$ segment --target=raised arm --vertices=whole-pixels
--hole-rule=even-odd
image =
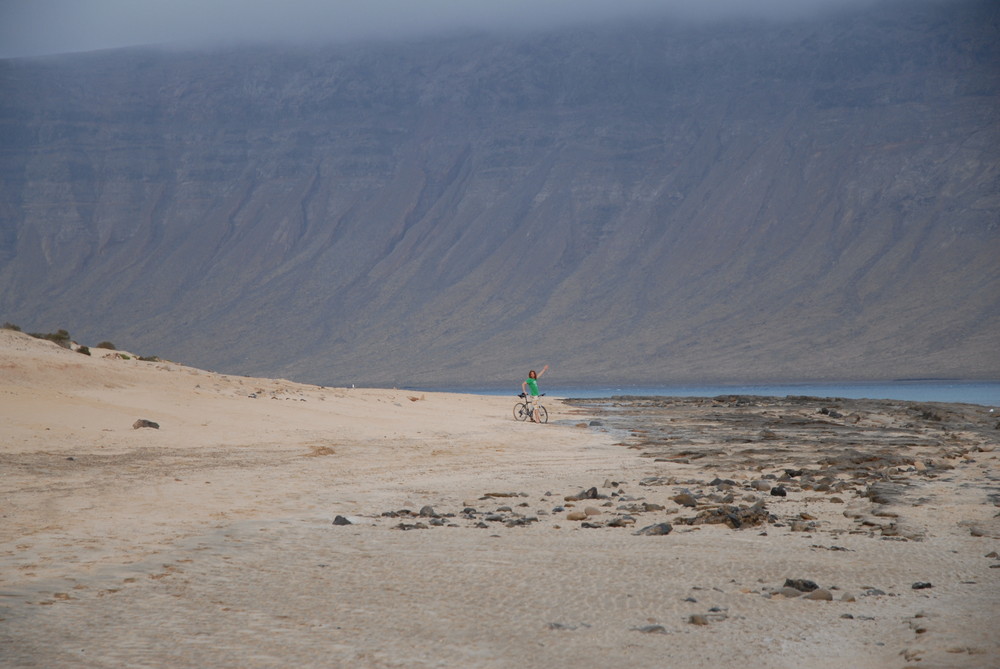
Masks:
[[[543,368],[537,373],[537,377],[541,377],[549,368],[547,364],[543,366]]]

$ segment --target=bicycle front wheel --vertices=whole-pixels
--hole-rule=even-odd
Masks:
[[[541,423],[547,423],[548,417],[547,411],[544,406],[539,405],[535,408],[538,413],[538,418]]]
[[[527,407],[525,403],[518,403],[514,406],[513,413],[515,419],[521,421],[525,421],[530,415]]]

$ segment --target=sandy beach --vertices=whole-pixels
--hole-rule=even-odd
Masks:
[[[12,667],[735,667],[1000,667],[1000,472],[998,415],[976,406],[840,400],[739,398],[548,402],[549,425],[516,422],[510,413],[516,397],[322,387],[218,374],[98,348],[86,356],[8,329],[0,331],[0,663]],[[159,427],[133,427],[141,419]]]

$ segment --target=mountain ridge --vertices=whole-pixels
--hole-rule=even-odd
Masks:
[[[35,329],[62,327],[210,369],[331,384],[442,385],[499,383],[544,360],[575,382],[874,379],[920,376],[1000,377],[1000,277],[995,258],[1000,257],[998,12],[986,1],[846,14],[828,23],[578,28],[539,35],[457,37],[438,42],[309,49],[245,48],[208,54],[126,50],[63,58],[0,61],[0,148],[4,152],[0,225],[0,315]]]

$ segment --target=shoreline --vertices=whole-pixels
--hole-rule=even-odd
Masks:
[[[627,385],[609,386],[547,386],[546,391],[549,397],[560,399],[597,399],[615,397],[674,397],[707,398],[736,394],[777,398],[803,396],[833,399],[860,399],[971,404],[988,407],[1000,407],[1000,381],[957,380],[953,381],[913,381],[880,382],[811,383],[743,385],[682,385],[660,386]],[[504,388],[444,388],[442,391],[463,394],[495,396],[517,395]],[[425,392],[436,392],[432,388]]]

